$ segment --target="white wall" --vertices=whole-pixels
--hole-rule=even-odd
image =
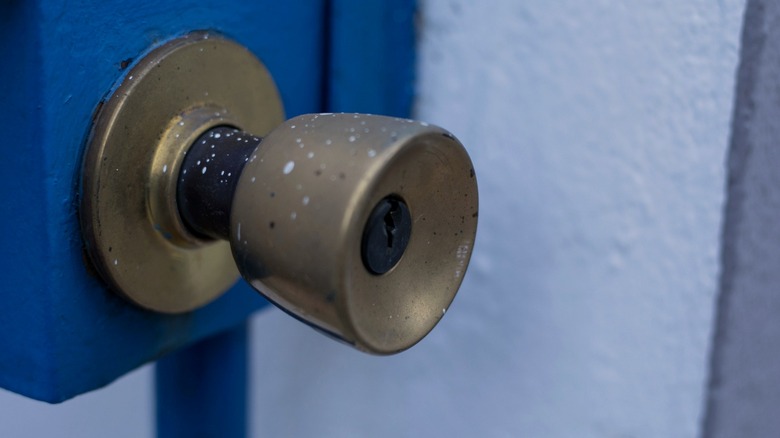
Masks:
[[[417,436],[646,437],[694,437],[697,433],[702,412],[718,273],[719,238],[725,187],[724,161],[728,142],[743,0],[629,2],[614,0],[452,1],[424,0],[420,56],[418,117],[451,129],[467,146],[474,160],[480,184],[480,223],[474,257],[461,293],[436,331],[412,350],[391,358],[367,357],[326,339],[274,310],[254,318],[253,436],[380,437]],[[82,396],[84,408],[46,407],[5,394],[0,397],[0,422],[21,435],[43,415],[54,430],[75,415],[93,425],[92,436],[109,436],[98,424],[125,406],[137,412],[129,426],[139,435],[151,430],[149,373],[144,372],[97,393]]]

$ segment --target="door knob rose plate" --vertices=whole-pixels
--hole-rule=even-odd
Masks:
[[[426,123],[390,117],[356,114],[306,114],[285,121],[274,82],[258,59],[237,44],[209,33],[195,33],[153,50],[130,71],[100,111],[83,162],[81,220],[88,252],[99,273],[110,287],[137,305],[159,312],[176,313],[196,309],[224,293],[239,275],[280,308],[323,332],[361,350],[377,354],[391,354],[409,348],[425,336],[446,313],[462,281],[474,246],[478,212],[477,184],[473,166],[463,145],[448,131]]]
[[[151,51],[130,69],[100,109],[89,139],[82,166],[80,220],[87,251],[95,268],[112,289],[138,305],[151,310],[168,313],[185,312],[203,306],[225,292],[239,277],[228,242],[202,240],[188,232],[179,220],[175,202],[175,187],[181,162],[190,144],[203,132],[215,126],[227,125],[264,135],[284,120],[284,113],[275,84],[264,66],[244,47],[216,35],[205,32],[197,32],[173,40]]]

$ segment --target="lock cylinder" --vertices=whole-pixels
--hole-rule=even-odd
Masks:
[[[82,165],[80,219],[86,249],[93,266],[108,287],[138,306],[157,312],[182,313],[202,307],[227,291],[239,275],[278,307],[319,330],[358,349],[375,354],[392,354],[410,347],[424,337],[446,313],[462,281],[474,246],[478,212],[477,184],[473,166],[462,144],[445,129],[413,120],[361,114],[305,114],[285,121],[279,96],[271,76],[260,61],[241,46],[211,33],[195,32],[153,49],[132,68],[98,112]]]

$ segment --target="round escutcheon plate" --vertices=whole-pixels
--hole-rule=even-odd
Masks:
[[[84,157],[82,173],[80,219],[87,250],[95,267],[112,289],[138,305],[151,310],[168,313],[186,312],[204,305],[224,293],[239,277],[228,243],[204,240],[190,234],[181,222],[176,207],[176,183],[183,157],[191,143],[202,133],[215,126],[228,125],[263,136],[284,120],[283,110],[275,84],[263,64],[244,47],[212,33],[197,32],[173,40],[151,51],[128,72],[98,113]]]

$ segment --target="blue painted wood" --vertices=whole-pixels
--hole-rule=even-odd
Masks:
[[[157,363],[155,375],[156,381],[156,429],[158,438],[176,438],[205,437],[238,438],[247,436],[247,386],[248,329],[245,323],[237,327],[201,341],[196,344],[162,359]]]
[[[415,56],[416,35],[415,28],[416,0],[331,0],[330,5],[330,16],[329,25],[330,41],[328,62],[327,107],[334,112],[361,112],[406,117],[411,113],[414,96]]]
[[[81,156],[94,109],[122,74],[122,61],[135,59],[149,47],[195,29],[214,29],[244,44],[264,60],[277,81],[289,116],[321,109],[324,0],[303,0],[298,2],[221,0],[136,1],[102,0],[41,0],[3,2],[0,6],[0,97],[6,109],[0,123],[4,150],[0,165],[0,227],[4,232],[0,250],[0,386],[40,400],[58,402],[107,384],[139,365],[236,325],[266,303],[242,283],[209,306],[185,315],[167,316],[138,309],[106,290],[85,265],[77,217],[77,190]]]

